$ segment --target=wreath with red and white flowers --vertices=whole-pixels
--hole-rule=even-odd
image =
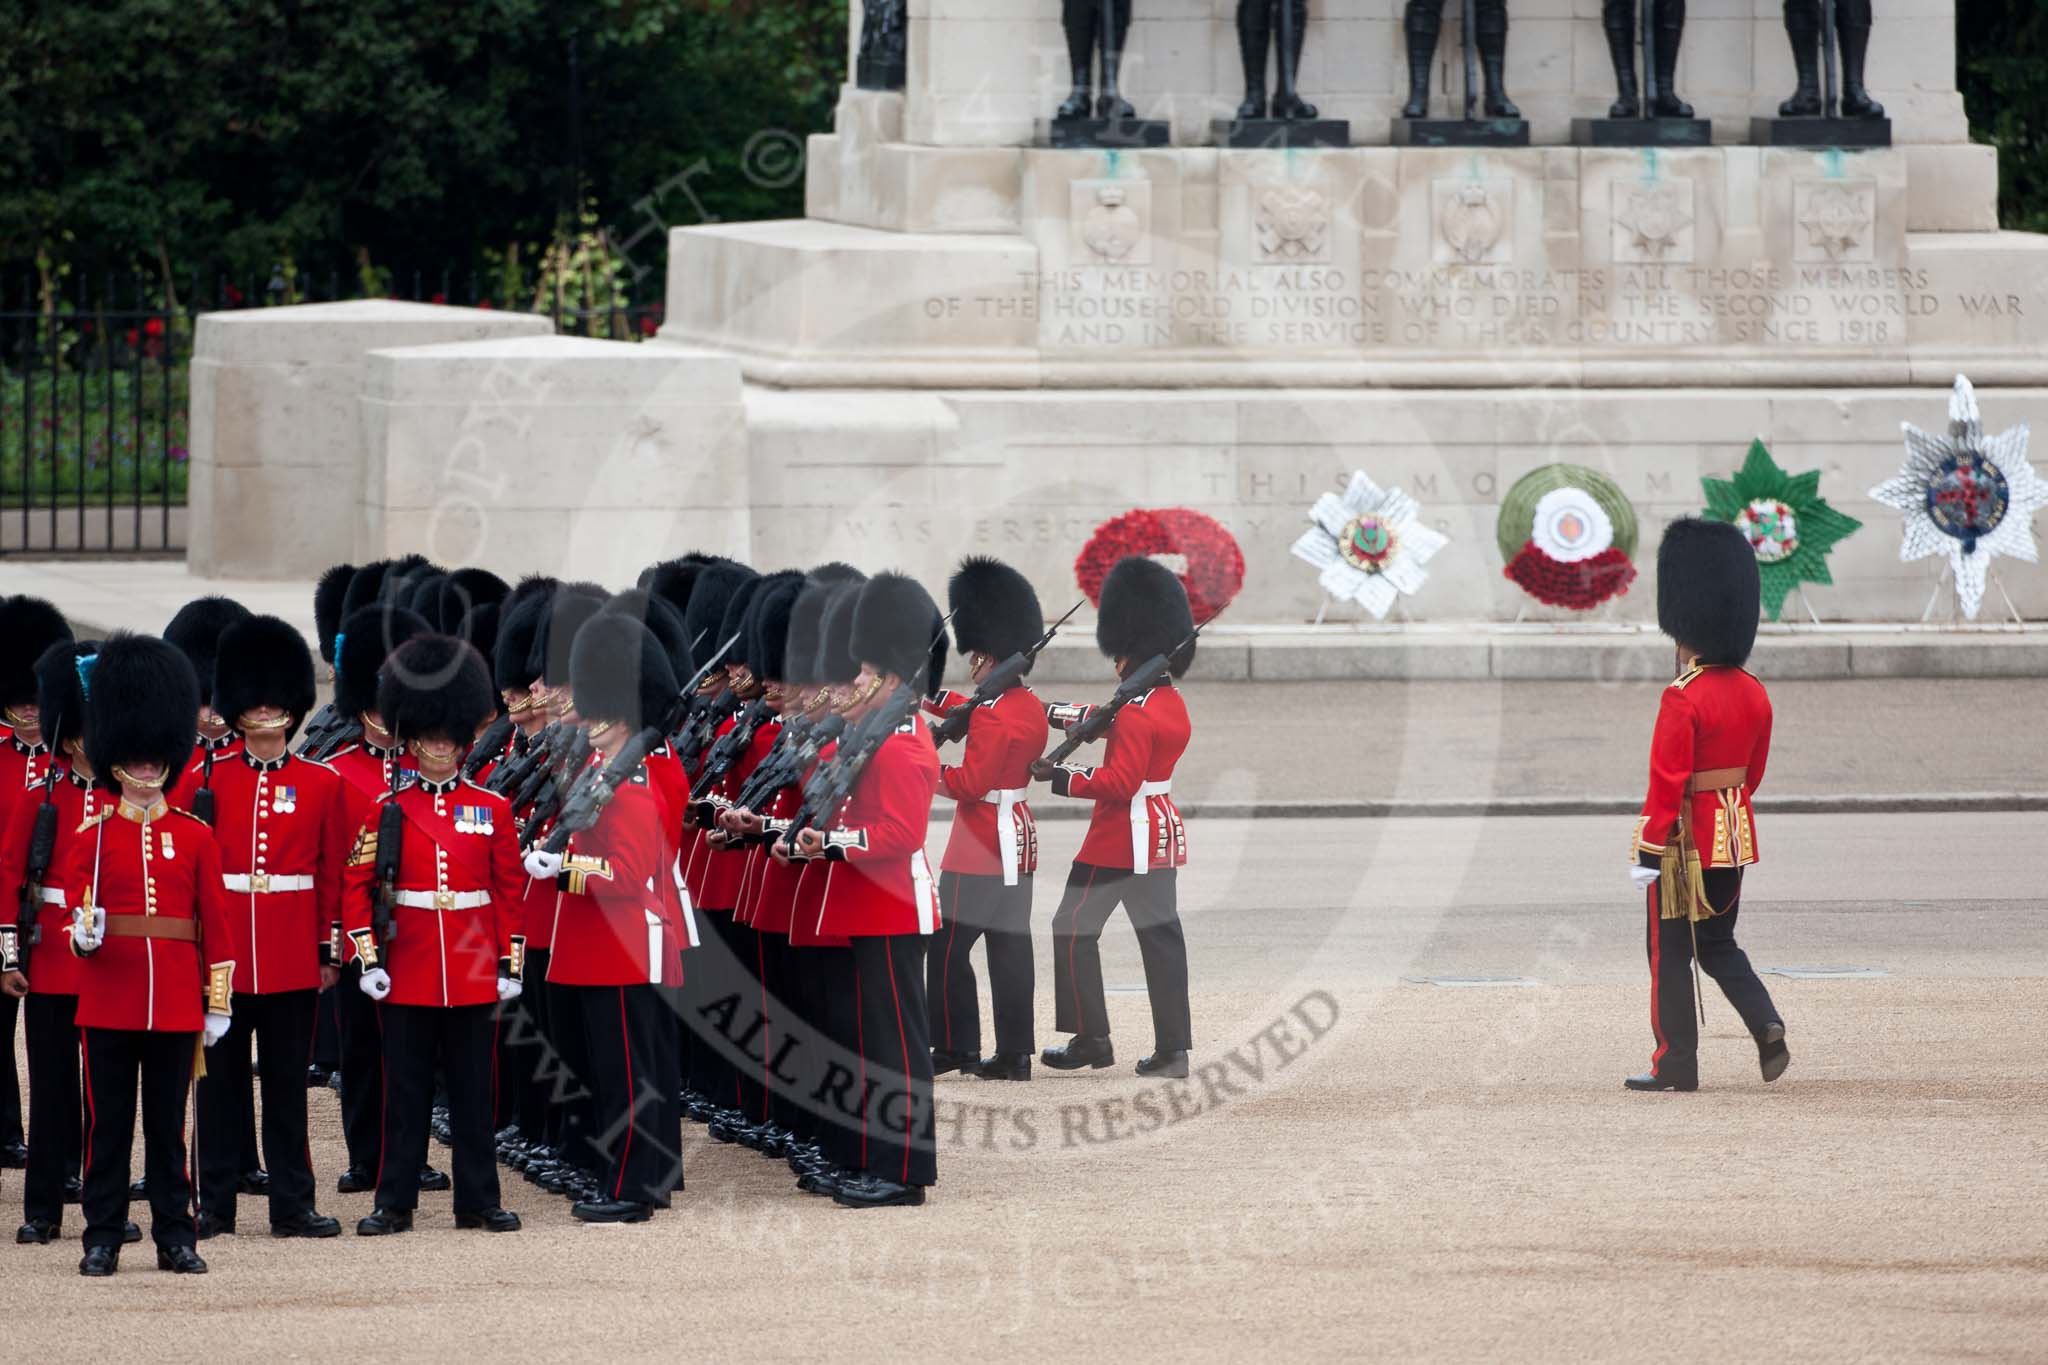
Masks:
[[[1092,605],[1099,606],[1102,583],[1112,567],[1124,557],[1135,555],[1159,559],[1176,572],[1187,592],[1194,620],[1205,621],[1226,607],[1243,587],[1245,558],[1235,537],[1215,518],[1189,508],[1160,509],[1133,509],[1098,526],[1075,560],[1076,581]]]

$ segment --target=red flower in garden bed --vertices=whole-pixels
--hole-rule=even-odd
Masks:
[[[1242,589],[1245,569],[1244,555],[1233,535],[1216,519],[1190,508],[1136,509],[1099,525],[1075,561],[1076,580],[1091,603],[1099,605],[1102,582],[1117,561],[1131,555],[1152,557],[1179,556],[1184,563],[1173,565],[1188,593],[1191,611],[1198,622],[1205,621],[1228,605]]]
[[[1626,554],[1612,546],[1587,559],[1573,562],[1558,561],[1544,554],[1533,542],[1527,542],[1507,565],[1503,573],[1543,603],[1575,610],[1586,610],[1626,591],[1638,573]]]

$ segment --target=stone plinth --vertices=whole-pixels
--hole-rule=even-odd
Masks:
[[[729,553],[744,549],[748,509],[747,436],[738,367],[730,357],[628,343],[553,336],[381,350],[370,355],[360,404],[367,457],[353,523],[353,551],[358,560],[417,551],[445,564],[482,565],[509,576],[531,572],[628,584],[649,561],[691,549]]]
[[[192,370],[189,563],[203,576],[298,577],[316,573],[350,554],[352,529],[336,509],[358,497],[362,447],[357,406],[367,352],[385,347],[549,334],[550,321],[531,315],[375,300],[291,306],[203,315],[198,321]]]

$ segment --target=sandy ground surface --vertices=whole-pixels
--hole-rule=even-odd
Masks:
[[[2048,815],[1786,816],[1762,828],[1766,864],[1751,876],[1740,935],[1760,969],[1859,969],[1876,975],[1765,978],[1790,1026],[1792,1070],[1767,1088],[1732,1010],[1710,998],[1699,1094],[1636,1096],[1619,1087],[1650,1050],[1641,918],[1620,869],[1627,822],[1608,819],[1203,822],[1182,896],[1193,962],[1198,1073],[1184,1084],[1139,1082],[1126,1068],[1149,1044],[1136,948],[1121,922],[1104,938],[1120,1068],[1011,1086],[949,1078],[940,1083],[941,1182],[926,1208],[855,1213],[797,1193],[780,1163],[688,1135],[686,1194],[645,1227],[583,1228],[560,1202],[509,1176],[505,1196],[527,1228],[504,1238],[453,1231],[446,1194],[425,1196],[417,1232],[383,1241],[272,1242],[259,1205],[244,1203],[241,1235],[205,1243],[207,1278],[162,1276],[141,1247],[111,1283],[76,1277],[76,1225],[52,1248],[0,1247],[7,1358],[286,1358],[1139,1359],[1353,1358],[1474,1360],[2041,1359],[2048,1330],[2048,1138],[2038,1037],[2048,1028],[2048,929],[2039,894],[2048,865]],[[326,1190],[341,1165],[335,1097],[315,1091],[313,1158]],[[1040,937],[1040,1042],[1050,1038],[1050,945]],[[1047,827],[1047,867],[1061,868],[1080,831]],[[370,1201],[323,1193],[322,1208],[352,1222]],[[1430,977],[1516,977],[1517,984],[1431,984]]]

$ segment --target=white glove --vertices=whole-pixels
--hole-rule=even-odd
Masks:
[[[1660,872],[1658,868],[1646,867],[1639,864],[1630,864],[1628,870],[1632,883],[1638,892],[1645,891],[1659,880]]]
[[[380,966],[363,971],[359,984],[362,991],[374,1001],[383,1001],[391,992],[391,980],[387,970]]]
[[[497,995],[500,1002],[509,1002],[520,998],[523,991],[523,986],[521,982],[515,979],[501,976],[497,978]]]
[[[97,950],[104,942],[106,923],[106,911],[101,907],[95,906],[88,911],[83,906],[73,913],[72,930],[73,943],[79,952],[88,954]]]
[[[536,846],[524,856],[523,864],[530,877],[538,881],[553,880],[563,869],[565,861],[561,855],[548,852],[544,847]]]
[[[209,1012],[204,1015],[204,1045],[209,1048],[219,1041],[229,1030],[231,1023],[231,1015]]]

